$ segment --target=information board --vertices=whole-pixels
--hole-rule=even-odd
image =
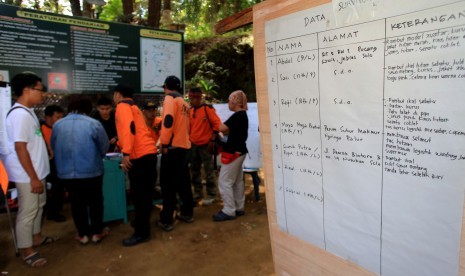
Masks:
[[[0,4],[0,76],[7,76],[12,77],[18,73],[26,71],[33,72],[42,78],[44,83],[51,92],[90,93],[104,93],[109,91],[109,87],[122,83],[129,83],[137,92],[164,92],[161,86],[167,76],[174,75],[183,80],[183,33],[152,29],[135,25],[114,23],[88,19],[80,17],[72,17],[18,8],[18,7]]]
[[[407,1],[393,0],[389,1],[337,1],[267,21],[265,25],[267,80],[277,222],[282,230],[373,272],[384,275],[457,275],[459,268],[459,257],[465,185],[465,92],[465,1]]]

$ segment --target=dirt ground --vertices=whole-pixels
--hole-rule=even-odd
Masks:
[[[6,213],[0,215],[0,275],[132,275],[269,275],[274,275],[265,198],[261,185],[261,199],[258,203],[253,200],[253,189],[250,178],[246,178],[246,197],[245,216],[239,217],[232,221],[220,222],[213,222],[210,216],[222,208],[220,200],[209,206],[200,206],[195,208],[195,222],[191,224],[176,222],[173,232],[164,232],[154,225],[160,214],[159,208],[154,208],[152,215],[152,241],[132,247],[122,247],[121,241],[132,234],[132,229],[129,223],[125,225],[122,221],[108,223],[112,233],[99,244],[90,243],[84,246],[73,240],[76,232],[70,213],[69,204],[65,204],[66,223],[58,223],[45,220],[43,226],[43,234],[60,238],[55,243],[37,248],[48,261],[47,267],[32,269],[23,264],[20,257],[15,257],[13,244]],[[130,219],[133,214],[129,213]]]

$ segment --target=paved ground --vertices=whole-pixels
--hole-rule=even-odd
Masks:
[[[123,247],[120,241],[132,233],[131,225],[120,222],[110,222],[111,234],[100,244],[90,244],[83,246],[73,240],[76,232],[69,211],[69,205],[65,205],[65,213],[68,219],[65,223],[44,222],[43,233],[60,238],[57,242],[38,249],[49,262],[45,268],[30,269],[22,263],[21,259],[14,256],[14,250],[6,214],[0,214],[0,275],[139,275],[272,275],[274,271],[272,258],[264,193],[260,202],[253,202],[251,181],[248,177],[246,192],[247,196],[246,215],[235,220],[219,223],[211,221],[211,215],[221,209],[221,202],[217,202],[210,206],[200,206],[195,209],[195,223],[189,224],[178,222],[172,232],[167,233],[155,227],[152,228],[152,241],[130,248]],[[153,226],[159,215],[159,209],[155,208],[152,216]]]

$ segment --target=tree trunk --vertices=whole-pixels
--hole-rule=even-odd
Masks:
[[[89,2],[83,1],[83,16],[86,17],[90,18],[94,18],[94,13],[92,8],[92,4],[87,3]]]
[[[212,33],[215,33],[215,26],[218,20],[218,14],[221,7],[224,6],[225,2],[225,0],[214,0],[211,2],[210,11],[209,9],[210,18],[210,22]]]
[[[150,27],[159,28],[160,24],[161,12],[161,0],[149,0],[148,3],[148,24]]]
[[[163,10],[170,10],[171,12],[171,0],[163,0]]]
[[[41,6],[40,7],[40,2],[37,0],[35,0],[34,3],[33,8],[37,10],[40,10]]]
[[[134,6],[134,0],[122,0],[123,9],[123,13],[124,17],[123,22],[128,23],[130,23],[131,22],[133,18]]]
[[[241,11],[242,10],[241,6],[241,2],[243,1],[239,0],[235,0],[234,3],[234,13],[237,13]]]
[[[78,0],[69,0],[70,2],[72,12],[73,16],[77,16],[81,17],[83,16],[81,8],[80,1]]]
[[[161,28],[166,29],[170,29],[171,23],[172,23],[171,16],[171,0],[163,0],[163,8],[161,18]]]

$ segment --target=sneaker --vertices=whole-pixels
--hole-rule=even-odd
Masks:
[[[105,237],[109,235],[109,231],[108,229],[104,229],[100,234],[96,234],[92,235],[92,239],[91,237],[92,242],[97,243],[101,242]]]
[[[169,232],[173,230],[174,228],[172,224],[165,224],[160,221],[158,221],[157,224],[157,226],[166,232]]]
[[[215,221],[219,221],[234,220],[235,218],[235,216],[230,216],[226,214],[221,211],[219,211],[219,212],[215,214],[212,217],[214,222]]]
[[[82,245],[86,245],[89,241],[89,237],[86,235],[82,237],[81,238],[78,234],[75,238],[75,240],[79,241]]]
[[[194,220],[193,216],[186,216],[182,215],[179,211],[176,215],[176,218],[183,221],[187,223],[191,223],[195,221]]]
[[[238,216],[242,216],[246,214],[245,213],[243,210],[237,210],[236,212],[235,210],[235,214],[238,218]]]
[[[202,202],[202,205],[206,206],[211,205],[214,201],[216,199],[212,198],[206,198],[208,199],[204,199]]]

